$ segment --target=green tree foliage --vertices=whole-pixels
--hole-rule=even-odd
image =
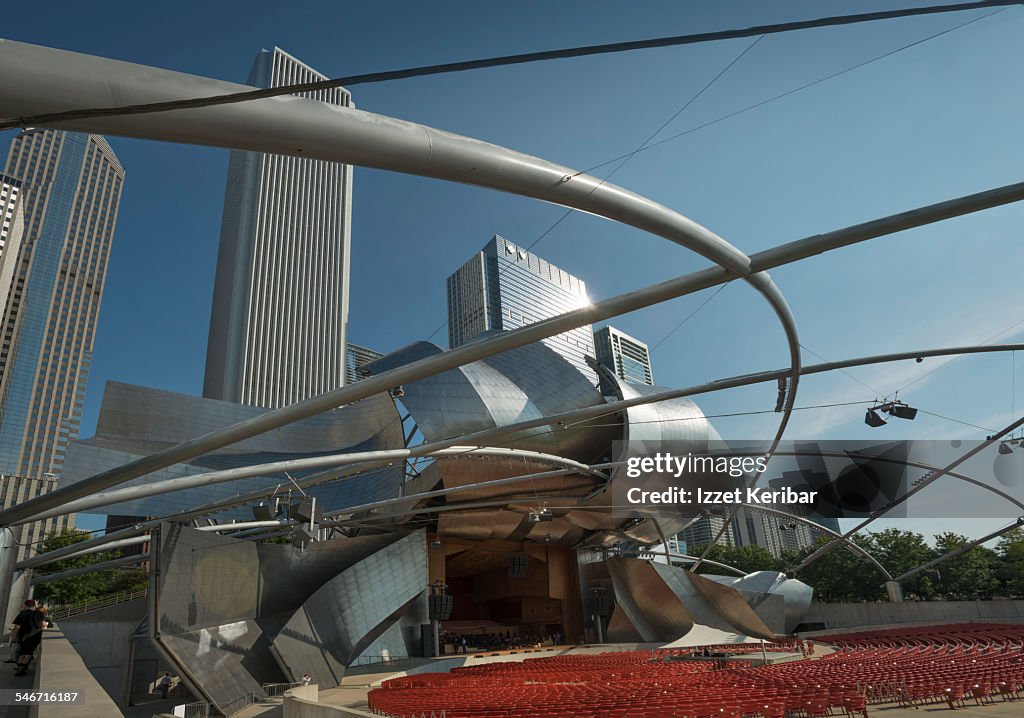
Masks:
[[[969,600],[990,598],[999,590],[998,571],[998,554],[990,549],[978,546],[943,562],[937,567],[942,577],[938,584],[938,591],[946,600]],[[971,541],[968,537],[952,533],[944,533],[936,536],[935,555],[942,555],[967,545]]]
[[[997,597],[1024,597],[1024,529],[1018,528],[1004,535],[996,550],[983,547],[974,547],[937,565],[938,575],[922,571],[901,583],[906,600],[982,600]],[[844,548],[836,547],[800,571],[796,577],[814,587],[816,600],[827,602],[853,602],[885,600],[884,577],[871,563]],[[934,546],[929,546],[921,534],[894,528],[874,533],[858,534],[852,537],[853,542],[872,554],[895,577],[970,543],[967,537],[952,533],[937,534]],[[786,556],[783,564],[794,567],[830,539],[823,536],[816,546]]]
[[[816,600],[827,602],[849,602],[881,600],[885,595],[884,584],[885,578],[868,560],[845,547],[836,547],[813,562],[799,573],[796,577],[814,588]],[[851,540],[869,552],[876,549],[869,533],[868,535],[854,535]],[[800,560],[808,556],[830,540],[828,537],[821,537],[815,545],[801,553]]]
[[[918,533],[893,528],[869,534],[865,546],[895,578],[933,559],[936,555],[934,551],[926,542],[923,536]],[[907,600],[927,600],[936,596],[936,588],[931,578],[920,573],[903,582],[903,594]],[[878,575],[880,580],[884,580],[884,576]]]
[[[40,601],[53,605],[65,605],[97,600],[105,596],[146,587],[148,579],[144,569],[123,570],[111,569],[57,580],[52,582],[38,585],[34,595]],[[117,558],[119,552],[101,552],[65,559],[34,569],[36,576],[47,575],[72,569],[90,566]],[[76,530],[66,530],[50,534],[39,544],[39,554],[80,543],[91,537],[89,533]]]
[[[1000,595],[1011,597],[1024,598],[1024,528],[1017,528],[1008,532],[1001,537],[996,549],[998,560],[996,571],[1000,585],[999,590]]]
[[[757,545],[745,546],[733,546],[715,545],[707,555],[707,559],[732,566],[747,573],[764,570],[781,570],[784,566],[765,548]],[[723,569],[703,563],[696,572],[701,573],[719,574]],[[700,556],[706,547],[702,546],[692,550],[691,555]]]

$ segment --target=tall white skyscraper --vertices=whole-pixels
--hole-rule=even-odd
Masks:
[[[583,281],[496,234],[486,246],[447,279],[447,295],[449,346],[455,348],[490,330],[510,330],[550,318],[587,305],[589,301]],[[585,360],[585,356],[594,356],[593,335],[589,324],[542,341],[579,369],[590,381],[596,383],[597,375]]]
[[[339,387],[345,383],[348,310],[352,167],[318,160],[234,151],[230,158],[206,361],[203,396],[274,409]],[[274,87],[328,79],[278,48],[259,52],[247,82],[257,87]],[[302,95],[339,106],[352,106],[351,95],[341,87]]]

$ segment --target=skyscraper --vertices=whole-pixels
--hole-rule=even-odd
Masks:
[[[622,380],[630,383],[654,385],[648,345],[610,326],[606,326],[594,332],[594,345],[598,362],[609,369]]]
[[[59,481],[52,473],[42,477],[27,477],[0,474],[0,508],[6,509],[55,490]],[[20,561],[34,554],[34,549],[48,534],[74,528],[74,513],[62,515],[28,523],[18,528],[21,532],[18,541],[19,545],[16,560]]]
[[[203,394],[207,397],[270,408],[283,406],[344,385],[348,310],[352,166],[310,159],[236,151],[230,157],[215,284]],[[247,82],[252,85],[269,88],[327,78],[278,48],[259,52]],[[340,106],[352,106],[351,95],[340,87],[302,95]]]
[[[3,338],[0,347],[0,473],[36,479],[60,474],[68,443],[77,436],[107,267],[125,172],[107,142],[101,136],[50,130],[26,130],[14,138],[3,174],[21,181],[20,200],[25,223],[14,267],[7,264],[14,256],[15,238],[6,238],[0,275],[10,274],[10,283],[0,293],[7,296],[2,320]]]
[[[487,331],[514,329],[586,306],[589,302],[584,282],[496,234],[486,246],[447,279],[447,293],[449,344],[454,349]],[[594,383],[597,377],[584,358],[594,354],[593,337],[589,324],[542,341],[565,358]]]
[[[14,280],[22,238],[24,233],[24,215],[22,207],[22,184],[20,180],[0,174],[0,313],[6,305]]]

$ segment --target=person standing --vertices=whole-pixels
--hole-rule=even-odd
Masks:
[[[303,686],[308,686],[311,684],[312,678],[311,674],[305,672],[302,677],[302,682],[301,680]]]
[[[13,621],[17,628],[17,637],[20,653],[16,667],[15,675],[25,675],[35,652],[41,642],[42,634],[45,623],[45,615],[36,610],[35,600],[29,599],[25,601],[24,608]]]
[[[173,680],[169,672],[165,672],[163,676],[159,679],[158,684],[162,699],[166,700]]]

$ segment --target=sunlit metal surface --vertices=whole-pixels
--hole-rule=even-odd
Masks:
[[[346,598],[353,615],[328,613],[317,617],[319,632],[348,635],[348,646],[353,650],[372,641],[399,617],[400,610],[409,600],[407,596],[391,607],[392,598],[404,597],[413,580],[419,593],[425,586],[425,547],[422,533],[405,539],[396,534],[317,542],[301,553],[290,545],[260,544],[166,523],[162,525],[156,559],[158,570],[151,573],[150,591],[156,611],[151,617],[151,637],[160,651],[193,690],[229,714],[232,702],[250,693],[262,695],[262,684],[283,681],[285,676],[269,647],[285,623],[273,617],[294,614],[328,583],[351,570],[367,579],[366,592]],[[377,578],[390,575],[387,560],[373,562],[372,557],[402,539],[410,556],[419,556],[420,570],[411,566],[405,588],[382,584]],[[390,606],[387,625],[355,617]],[[423,548],[419,553],[408,547],[417,541]]]
[[[266,409],[115,382],[107,383],[94,438],[70,444],[62,481],[71,484],[145,454],[214,431],[219,427],[266,413]],[[392,398],[380,393],[352,405],[325,412],[190,461],[153,472],[128,484],[135,486],[217,470],[347,451],[368,451],[404,448],[404,438],[400,418]],[[118,515],[163,516],[261,488],[282,484],[285,492],[292,487],[285,475],[272,473],[219,484],[211,484],[168,494],[141,498],[96,508],[96,512]],[[328,511],[398,496],[403,476],[401,464],[377,469],[364,477],[310,489]],[[252,518],[246,506],[218,514],[220,520]]]

